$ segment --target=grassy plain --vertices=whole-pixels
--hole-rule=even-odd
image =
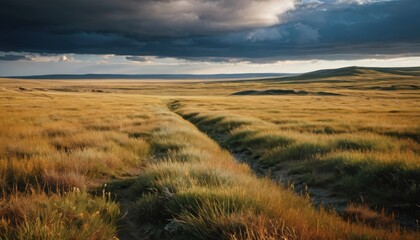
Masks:
[[[144,239],[391,239],[419,239],[418,230],[401,228],[388,213],[372,211],[372,206],[384,207],[397,213],[407,211],[417,215],[420,196],[419,97],[418,70],[398,71],[349,68],[332,73],[323,72],[308,76],[252,81],[196,81],[32,80],[0,79],[0,184],[2,191],[0,202],[0,239],[7,239]],[[326,191],[347,200],[344,217],[313,203],[311,188]],[[290,179],[291,183],[277,182],[279,178]],[[269,96],[249,91],[269,91]],[[298,186],[303,194],[295,193]],[[359,205],[362,196],[364,205]]]

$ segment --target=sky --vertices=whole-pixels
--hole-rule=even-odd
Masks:
[[[127,74],[187,74],[248,73],[296,73],[328,68],[351,66],[368,66],[391,67],[420,66],[420,0],[414,0],[70,0],[0,0],[0,76],[25,75],[102,73]]]

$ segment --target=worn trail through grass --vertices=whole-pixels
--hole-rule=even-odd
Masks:
[[[120,226],[119,239],[141,239],[312,239],[355,239],[365,236],[377,237],[387,239],[396,239],[403,237],[410,239],[416,235],[407,235],[393,224],[388,231],[383,228],[372,228],[368,225],[343,221],[334,213],[314,208],[308,198],[297,195],[289,189],[275,183],[269,179],[256,177],[247,164],[235,160],[234,156],[191,123],[163,106],[153,113],[156,126],[138,136],[147,140],[151,147],[150,157],[145,167],[137,177],[109,184],[110,190],[119,194],[122,211],[128,213]],[[335,228],[331,229],[333,223]]]
[[[168,105],[170,110],[176,113],[183,118],[196,126],[200,130],[222,147],[225,147],[227,151],[231,153],[232,157],[239,163],[245,163],[250,166],[254,173],[261,177],[270,177],[274,182],[279,183],[294,190],[297,193],[301,195],[309,195],[315,206],[321,206],[332,209],[338,213],[343,214],[345,208],[351,201],[350,199],[342,196],[338,196],[332,189],[325,187],[314,187],[308,188],[305,182],[299,181],[295,181],[297,176],[292,176],[287,169],[279,169],[275,167],[269,167],[259,164],[251,152],[240,148],[222,146],[226,144],[223,144],[229,136],[229,132],[213,131],[207,131],[204,129],[199,127],[183,115],[175,110],[178,101],[174,101]],[[208,128],[215,128],[216,126],[209,125]]]

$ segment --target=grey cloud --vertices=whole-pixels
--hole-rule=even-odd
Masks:
[[[280,29],[276,28],[263,28],[261,29],[257,29],[253,31],[249,32],[249,33],[246,38],[251,41],[253,42],[270,41],[280,40],[281,39],[287,37],[288,33],[288,32],[281,31]]]
[[[126,60],[138,62],[150,62],[154,60],[156,58],[153,56],[125,56]]]
[[[307,25],[301,23],[297,23],[294,27],[298,34],[297,41],[298,43],[302,43],[304,44],[309,43],[316,42],[319,40],[320,36],[317,30]]]
[[[28,58],[24,55],[7,54],[3,55],[0,56],[0,61],[12,61],[25,60],[29,60],[29,58]]]

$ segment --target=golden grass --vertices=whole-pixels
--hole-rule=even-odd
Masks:
[[[327,168],[333,166],[343,173],[362,167],[363,171],[397,165],[401,172],[409,171],[409,176],[418,177],[419,161],[418,125],[420,118],[417,92],[410,90],[391,92],[367,89],[372,86],[386,86],[390,84],[417,84],[413,77],[401,76],[389,81],[375,81],[379,76],[370,77],[353,76],[354,89],[345,88],[350,83],[338,83],[334,85],[327,81],[310,82],[306,84],[296,84],[292,79],[285,82],[271,80],[236,82],[197,81],[56,81],[0,80],[0,183],[2,191],[0,217],[0,239],[19,239],[25,236],[32,239],[110,239],[116,236],[119,206],[107,197],[96,197],[86,192],[107,182],[133,177],[137,178],[130,188],[131,210],[136,211],[138,228],[143,229],[156,238],[233,239],[390,239],[418,239],[418,232],[406,232],[393,223],[386,225],[389,229],[372,227],[370,223],[351,223],[344,221],[336,214],[314,207],[309,199],[297,195],[291,190],[273,183],[270,179],[256,177],[247,165],[236,162],[231,154],[169,109],[168,105],[223,143],[250,151],[268,164],[276,164],[280,160],[289,161],[291,157],[302,165],[292,166],[291,171],[304,172],[315,163]],[[337,97],[313,96],[226,96],[232,93],[251,89],[287,89],[336,92],[345,95]],[[370,213],[367,209],[349,208],[349,212],[359,212]],[[349,178],[343,178],[342,186],[347,186]],[[413,190],[417,191],[418,181],[414,180]],[[105,91],[92,93],[92,89]],[[20,86],[30,91],[21,91]]]
[[[109,239],[116,235],[116,224],[119,217],[119,205],[109,199],[98,198],[86,193],[89,189],[100,186],[111,179],[121,178],[136,174],[149,155],[150,147],[146,140],[130,136],[133,131],[142,132],[149,127],[145,118],[148,111],[143,100],[137,98],[137,105],[126,105],[123,97],[115,96],[110,99],[96,98],[90,94],[78,95],[52,95],[48,97],[9,92],[2,95],[0,107],[0,185],[3,197],[0,201],[2,207],[0,212],[1,226],[0,239]],[[79,192],[69,191],[75,187],[83,189]]]
[[[26,184],[30,178],[36,178],[39,184],[49,187],[55,185],[68,183],[72,186],[81,187],[86,184],[93,186],[110,178],[128,174],[137,168],[142,160],[148,156],[149,146],[145,139],[129,137],[132,131],[142,131],[144,120],[130,117],[135,114],[140,114],[145,112],[135,106],[111,107],[99,99],[92,98],[89,94],[80,98],[80,96],[54,96],[54,100],[47,100],[43,97],[33,97],[25,98],[20,94],[8,94],[12,103],[20,107],[7,108],[8,101],[3,102],[1,110],[0,157],[3,168],[2,175],[0,176],[2,188],[21,186]],[[112,104],[120,100],[106,99]],[[80,183],[72,180],[80,179]],[[85,178],[90,178],[86,183]]]
[[[0,203],[0,233],[1,239],[74,239],[111,239],[116,233],[116,223],[120,214],[119,209],[117,204],[109,201],[105,198],[99,197],[94,197],[78,189],[74,189],[61,195],[54,194],[49,196],[43,193],[33,193],[26,195],[17,193],[7,199],[2,199]]]

